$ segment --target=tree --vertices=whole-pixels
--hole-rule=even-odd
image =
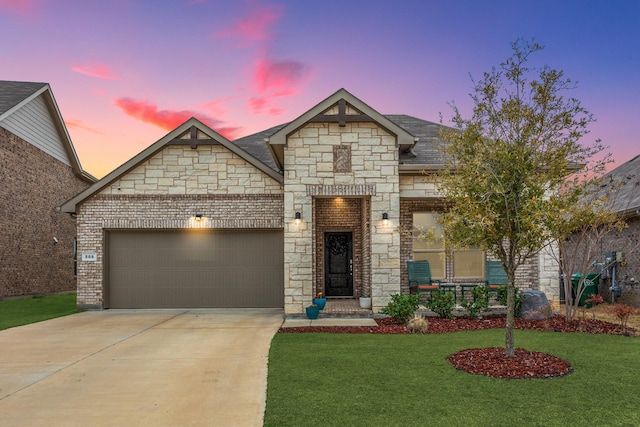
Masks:
[[[563,184],[556,197],[565,203],[558,203],[554,216],[547,218],[551,221],[547,225],[554,248],[549,252],[560,267],[560,271],[564,279],[565,307],[565,315],[568,320],[575,318],[580,300],[585,290],[585,280],[590,272],[599,277],[603,270],[595,268],[596,262],[601,261],[603,241],[611,232],[623,230],[627,225],[623,218],[618,215],[614,206],[622,206],[618,190],[624,184],[614,179],[586,173],[576,173]],[[574,272],[580,275],[575,291],[575,299],[572,293],[573,284],[572,279]]]
[[[514,357],[514,300],[516,270],[549,244],[552,237],[548,225],[553,223],[553,217],[566,201],[557,195],[565,185],[567,177],[604,149],[598,140],[591,146],[582,146],[579,141],[588,133],[587,125],[594,120],[576,98],[565,98],[564,93],[574,88],[575,84],[560,71],[545,66],[537,70],[527,66],[530,56],[544,48],[533,41],[519,40],[511,44],[513,55],[498,67],[484,73],[482,80],[475,82],[471,96],[474,105],[471,117],[466,119],[454,103],[452,107],[454,127],[442,132],[447,165],[442,176],[442,189],[451,205],[443,217],[446,240],[458,246],[483,248],[500,261],[508,276],[507,297],[507,319],[505,331],[505,348],[507,356]]]

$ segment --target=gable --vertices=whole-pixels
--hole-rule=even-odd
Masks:
[[[192,148],[188,145],[168,144],[161,150],[104,188],[99,194],[124,195],[187,194],[282,194],[282,185],[236,154],[219,144],[205,144]]]
[[[395,138],[395,143],[400,151],[409,150],[416,142],[416,138],[408,132],[345,90],[341,89],[296,119],[280,129],[268,138],[269,147],[280,169],[284,169],[284,146],[286,146],[288,137],[309,123],[323,123],[336,124],[340,127],[344,127],[349,123],[353,124],[360,123],[374,123],[385,130]]]
[[[27,103],[0,122],[0,125],[14,134],[48,154],[68,166],[73,165],[64,147],[64,143],[57,131],[56,126],[42,97],[38,96]]]
[[[20,82],[14,81],[0,81],[0,126],[64,164],[71,167],[75,175],[86,182],[95,183],[96,178],[83,171],[67,130],[50,87],[47,83]]]
[[[62,212],[75,213],[79,204],[96,194],[103,192],[107,194],[155,194],[164,190],[163,194],[203,194],[209,191],[225,191],[228,195],[232,191],[245,191],[238,194],[247,194],[252,181],[256,186],[256,191],[261,192],[259,183],[264,184],[265,191],[272,192],[280,191],[280,186],[284,179],[281,175],[195,118],[191,118],[162,138],[104,177],[99,181],[61,206]],[[226,190],[213,188],[217,185],[228,186]],[[232,177],[229,181],[229,172]]]

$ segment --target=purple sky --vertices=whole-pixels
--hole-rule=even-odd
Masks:
[[[634,129],[640,113],[640,24],[640,2],[629,0],[448,1],[328,0],[317,2],[298,0],[279,1],[235,0],[0,0],[0,80],[40,81],[50,83],[84,169],[100,178],[192,116],[196,116],[232,140],[292,120],[343,86],[382,114],[407,114],[437,122],[442,112],[445,125],[450,123],[451,109],[447,103],[453,101],[465,111],[470,112],[471,75],[477,78],[510,56],[510,43],[519,38],[534,39],[546,48],[534,57],[534,63],[560,69],[579,84],[572,94],[598,119],[584,143],[600,138],[613,154],[617,166],[640,153]]]

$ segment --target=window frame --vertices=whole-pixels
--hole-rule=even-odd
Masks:
[[[421,259],[419,254],[440,254],[441,262],[435,264],[430,261],[432,273],[432,277],[435,279],[462,281],[468,280],[472,281],[485,280],[486,251],[479,248],[447,249],[442,226],[438,224],[439,218],[443,213],[439,211],[423,211],[421,210],[412,212],[412,256],[414,260]],[[456,261],[457,255],[476,252],[482,258],[477,260],[479,265],[478,275],[456,275]],[[436,236],[442,240],[442,245],[427,244],[423,243],[415,247],[418,240],[415,236],[416,231],[423,231],[427,227],[433,227],[436,231]],[[421,222],[416,220],[420,215],[431,217],[428,221]],[[450,263],[447,262],[447,258],[450,258]],[[441,270],[444,275],[439,275]]]

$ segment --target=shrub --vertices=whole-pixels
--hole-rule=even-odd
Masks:
[[[621,326],[626,329],[628,318],[632,315],[636,314],[638,310],[634,307],[623,304],[618,303],[611,306],[609,309],[612,315],[616,317],[620,322]]]
[[[472,291],[473,299],[472,301],[468,301],[464,298],[461,302],[461,306],[466,309],[468,313],[470,318],[476,318],[480,312],[485,311],[488,307],[488,297],[485,286],[480,285],[475,287]]]
[[[520,289],[516,287],[515,292],[514,300],[515,304],[514,313],[515,317],[520,317],[521,313],[521,309],[523,297],[520,292]],[[507,286],[503,286],[498,289],[497,301],[501,305],[507,306]]]
[[[408,332],[413,333],[426,333],[428,329],[428,323],[425,318],[416,316],[410,320],[407,324],[407,328]]]
[[[426,307],[436,313],[439,317],[446,318],[451,318],[453,317],[452,313],[455,306],[455,294],[451,292],[445,292],[440,289],[433,291],[427,300]]]
[[[391,295],[392,301],[388,303],[388,305],[380,310],[380,313],[390,316],[400,323],[405,323],[413,316],[419,305],[419,299],[418,295],[396,294]]]

